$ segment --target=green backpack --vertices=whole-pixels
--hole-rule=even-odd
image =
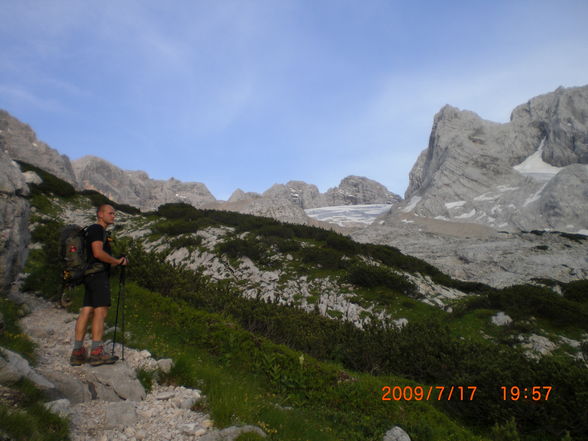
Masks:
[[[82,283],[84,276],[90,274],[104,270],[104,265],[98,262],[94,265],[90,265],[86,244],[87,226],[83,228],[77,225],[67,225],[61,232],[59,244],[59,256],[63,264],[63,272],[62,274],[64,287],[73,287]]]

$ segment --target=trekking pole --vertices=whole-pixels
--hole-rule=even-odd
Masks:
[[[120,300],[122,290],[123,282],[123,275],[124,267],[122,267],[121,272],[121,274],[119,280],[119,291],[117,301],[117,305],[115,318],[114,333],[112,347],[112,356],[114,356],[115,351],[116,337],[118,322],[118,316],[119,312]]]
[[[121,338],[122,346],[122,350],[121,357],[123,361],[125,360],[124,356],[125,344],[125,289],[126,267],[122,265],[120,278],[121,282],[121,288],[120,292],[122,292],[121,296],[122,298],[122,324],[121,328],[122,332],[122,340]]]

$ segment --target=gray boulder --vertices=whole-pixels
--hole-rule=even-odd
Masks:
[[[95,367],[87,366],[83,366],[89,382],[93,384],[97,397],[109,401],[116,401],[120,399],[134,401],[139,401],[145,398],[146,394],[143,387],[136,377],[134,370],[132,369],[123,362],[118,362],[113,365],[104,365]],[[103,397],[100,395],[108,395]]]
[[[58,392],[72,404],[76,404],[92,400],[94,398],[98,398],[96,394],[92,394],[91,389],[88,384],[83,382],[79,379],[71,374],[54,370],[44,370],[43,375],[54,384]]]
[[[60,399],[45,403],[44,402],[44,406],[50,411],[62,417],[67,418],[71,413],[71,404],[69,400],[64,398],[65,399]]]
[[[135,425],[138,420],[136,406],[135,402],[124,401],[110,404],[106,409],[105,428],[113,429],[126,427]]]
[[[158,368],[164,373],[167,374],[170,372],[174,364],[172,359],[166,358],[168,359],[161,359],[157,361]]]
[[[34,383],[40,388],[46,390],[50,390],[54,389],[54,384],[49,381],[44,377],[40,375],[30,367],[29,362],[19,354],[4,348],[0,348],[0,384],[14,384],[22,378],[26,378]]]

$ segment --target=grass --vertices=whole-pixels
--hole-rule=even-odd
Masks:
[[[410,433],[413,440],[466,440],[483,439],[450,420],[434,403],[383,401],[381,389],[384,385],[418,385],[395,376],[376,377],[343,370],[340,365],[320,362],[307,355],[292,350],[245,331],[229,318],[216,314],[206,313],[129,283],[126,290],[127,324],[133,346],[147,349],[157,358],[170,357],[176,361],[171,373],[161,379],[166,382],[201,389],[207,398],[202,410],[209,412],[218,427],[245,424],[257,425],[265,430],[269,440],[299,441],[338,440],[354,441],[381,438],[386,431],[395,425],[400,425]],[[116,298],[117,289],[113,280],[113,292]]]
[[[35,354],[34,356],[35,345],[22,331],[18,323],[18,306],[9,300],[0,297],[0,311],[2,311],[4,318],[4,324],[5,328],[3,333],[0,333],[0,346],[20,354],[32,364],[35,360]]]
[[[495,291],[480,284],[455,281],[427,264],[389,247],[355,244],[337,234],[309,227],[284,225],[264,218],[172,206],[161,211],[167,215],[165,240],[188,224],[224,226],[236,231],[224,238],[225,243],[245,231],[246,239],[226,249],[236,263],[241,252],[258,252],[263,269],[268,256],[280,255],[277,239],[331,250],[326,254],[308,251],[306,247],[290,252],[294,259],[281,268],[283,280],[301,275],[344,281],[350,265],[364,262],[360,256],[368,256],[386,267],[430,275],[436,282],[481,295],[455,302],[455,313],[448,314],[383,286],[382,280],[398,287],[399,280],[386,278],[366,279],[371,288],[352,287],[358,302],[372,303],[410,320],[406,330],[397,338],[387,332],[382,339],[377,329],[363,337],[330,322],[277,305],[239,300],[239,287],[226,280],[216,285],[195,274],[164,265],[164,254],[144,254],[142,262],[133,256],[140,283],[165,296],[129,283],[127,323],[133,334],[132,345],[178,361],[167,381],[201,388],[209,397],[204,405],[220,425],[248,423],[263,426],[274,440],[342,439],[347,440],[381,439],[386,430],[398,423],[415,441],[429,439],[475,439],[479,436],[460,426],[452,417],[488,433],[494,423],[504,424],[514,414],[520,429],[530,439],[560,439],[554,431],[567,426],[575,409],[585,407],[583,371],[560,358],[535,364],[524,361],[517,351],[507,351],[517,333],[531,332],[539,323],[530,314],[546,320],[560,331],[578,332],[584,328],[584,285],[567,287],[565,300],[528,285]],[[372,376],[374,372],[395,373],[423,381],[438,382],[482,381],[486,389],[475,403],[460,403],[381,402],[381,385],[416,384],[397,376]],[[540,407],[498,402],[489,398],[490,390],[510,378],[562,385],[560,396]],[[50,283],[39,277],[53,272],[49,266],[52,247],[48,242],[42,251],[31,254],[30,267],[39,290],[46,292]],[[515,319],[515,325],[507,328],[493,327],[489,321],[492,312],[504,310]],[[304,353],[304,365],[298,363],[302,353],[277,343],[285,343],[321,358],[320,362]],[[350,369],[363,369],[363,374],[344,370],[336,361],[345,362]],[[39,221],[40,231],[50,232],[55,226]],[[536,437],[534,430],[551,430],[548,437]],[[183,244],[189,236],[178,233],[175,245]],[[138,215],[130,222],[135,226],[148,221]],[[587,433],[585,424],[573,429],[578,434]],[[490,342],[483,338],[481,330],[495,338]],[[554,310],[565,312],[566,323]],[[149,223],[161,220],[151,213]],[[447,323],[448,334],[442,329],[441,322]],[[146,385],[152,380],[141,374]]]
[[[15,404],[7,404],[0,401],[0,438],[5,439],[2,435],[7,435],[9,440],[20,441],[64,441],[69,439],[69,431],[67,421],[47,410],[43,405],[44,398],[42,393],[29,381],[24,379],[10,387],[18,398]]]

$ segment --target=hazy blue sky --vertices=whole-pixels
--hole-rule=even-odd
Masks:
[[[32,126],[42,140],[73,159],[89,154],[100,156],[123,168],[146,170],[153,178],[204,182],[217,198],[226,200],[235,188],[261,192],[275,184],[297,179],[316,184],[323,192],[349,174],[368,176],[403,196],[410,170],[421,150],[426,149],[434,114],[445,104],[471,110],[488,119],[506,123],[514,106],[558,87],[588,85],[588,2],[584,0],[402,1],[386,0],[242,0],[174,1],[0,0],[0,107]]]

